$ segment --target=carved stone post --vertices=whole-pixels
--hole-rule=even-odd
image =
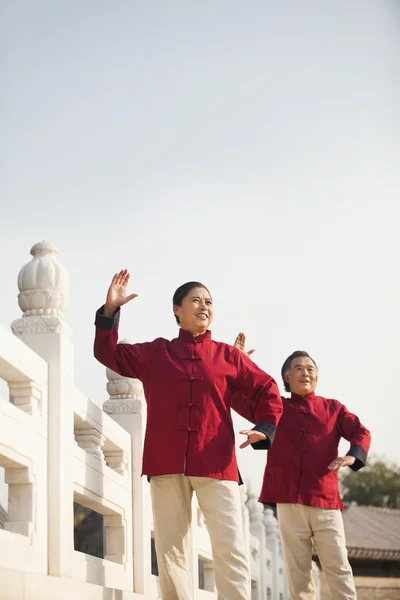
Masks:
[[[250,533],[259,541],[259,553],[258,557],[259,573],[259,577],[257,589],[257,594],[253,590],[253,595],[259,600],[265,600],[266,596],[266,584],[265,571],[267,567],[266,562],[266,539],[264,523],[263,524],[264,512],[263,505],[258,502],[258,497],[254,492],[250,492],[247,506],[249,510],[250,522]]]
[[[48,546],[50,550],[48,560],[50,576],[72,577],[73,539],[73,509],[72,460],[74,443],[73,428],[73,409],[71,403],[73,388],[73,348],[70,336],[70,330],[63,320],[63,314],[67,303],[69,279],[67,271],[57,260],[58,250],[53,244],[43,241],[34,245],[31,250],[32,260],[21,269],[18,278],[19,295],[17,300],[24,315],[12,323],[12,332],[48,362],[48,463],[47,467],[48,487]],[[30,387],[10,385],[11,400],[24,410],[33,414],[40,409],[41,399],[33,383]]]
[[[150,593],[151,585],[151,505],[149,483],[145,477],[141,477],[143,444],[144,440],[146,417],[146,407],[142,384],[139,380],[124,377],[107,368],[106,373],[108,381],[107,388],[110,398],[103,405],[103,410],[131,434],[132,441],[131,452],[132,475],[133,529],[133,557],[134,579],[134,592],[145,595]],[[125,339],[119,343],[131,343]],[[106,462],[110,458],[106,455]]]
[[[272,557],[272,596],[271,600],[279,600],[279,572],[280,566],[279,562],[280,554],[280,544],[278,523],[271,508],[264,508],[264,523],[266,535],[266,544],[271,553]]]

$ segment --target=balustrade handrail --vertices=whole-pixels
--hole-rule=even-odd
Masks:
[[[45,360],[4,327],[0,324],[0,377],[8,383],[14,383],[34,381],[40,385],[47,385],[48,377],[48,366]]]

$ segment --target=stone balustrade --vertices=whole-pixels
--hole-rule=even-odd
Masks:
[[[0,326],[0,376],[8,385],[9,398],[0,398],[0,466],[4,471],[4,484],[8,486],[8,497],[7,518],[0,533],[0,566],[12,569],[17,563],[23,569],[36,573],[47,573],[48,548],[47,543],[47,467],[48,445],[47,416],[48,366],[44,360],[4,328]]]

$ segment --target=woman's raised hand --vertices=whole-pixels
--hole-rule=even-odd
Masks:
[[[234,343],[234,347],[238,349],[245,354],[250,357],[255,351],[256,350],[252,349],[248,351],[246,351],[245,347],[246,341],[246,337],[244,333],[240,332],[237,336]]]
[[[111,316],[117,309],[138,296],[136,293],[126,296],[126,290],[130,277],[129,271],[125,269],[114,275],[108,290],[104,311],[104,316]]]

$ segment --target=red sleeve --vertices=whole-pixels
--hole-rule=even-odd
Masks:
[[[274,379],[269,375],[263,371],[248,357],[239,351],[237,351],[238,369],[237,386],[239,391],[243,393],[252,405],[256,423],[266,423],[277,426],[283,411],[283,406],[278,387]]]
[[[237,412],[241,416],[254,424],[256,423],[255,410],[253,404],[247,400],[247,399],[242,393],[238,391],[233,394],[231,401],[231,408]]]
[[[340,405],[340,407],[337,419],[337,424],[340,435],[350,442],[351,446],[347,455],[353,456],[356,458],[356,462],[351,466],[352,470],[357,470],[365,466],[370,445],[371,439],[371,435],[368,429],[363,425],[355,414],[349,412],[344,405]]]
[[[94,346],[94,357],[101,363],[112,370],[124,376],[135,378],[142,380],[145,374],[147,365],[150,359],[151,350],[153,343],[118,344],[118,329],[120,312],[119,310],[111,317],[103,316],[103,307],[97,311],[95,323],[96,327]]]
[[[371,436],[369,431],[366,427],[362,425],[358,417],[354,414],[349,412],[345,406],[341,405],[338,415],[337,422],[340,434],[343,437],[351,443],[351,445],[361,445],[367,453],[369,451]]]

